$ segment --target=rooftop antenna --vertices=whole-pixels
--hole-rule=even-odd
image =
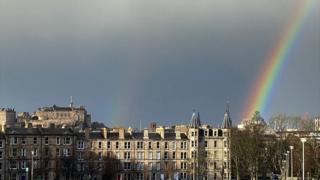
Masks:
[[[70,96],[70,106],[69,104],[70,108],[73,108],[73,98],[74,97]]]

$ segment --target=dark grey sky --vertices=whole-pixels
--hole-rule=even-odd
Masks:
[[[35,111],[39,106],[58,105],[67,105],[71,94],[77,105],[84,104],[95,120],[104,122],[107,126],[120,125],[138,127],[140,119],[145,127],[150,120],[165,125],[190,122],[193,107],[199,110],[203,121],[215,125],[220,125],[225,108],[226,101],[230,101],[231,111],[234,121],[239,121],[247,95],[267,55],[274,46],[281,31],[295,13],[295,0],[277,0],[171,1],[46,1],[28,1],[0,0],[0,107],[14,107],[18,111]],[[305,22],[289,62],[282,71],[281,78],[272,97],[271,104],[264,116],[267,118],[279,112],[287,113],[291,115],[301,115],[305,112],[315,115],[319,113],[320,91],[320,2],[318,1]]]

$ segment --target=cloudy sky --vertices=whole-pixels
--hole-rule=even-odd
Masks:
[[[250,89],[268,54],[275,45],[280,33],[295,14],[297,0],[239,0],[183,1],[173,0],[155,1],[151,0],[141,1],[81,1],[77,0],[31,1],[0,0],[0,107],[12,107],[19,111],[33,112],[40,106],[65,105],[69,104],[69,96],[73,96],[76,105],[85,105],[92,114],[92,119],[103,122],[108,126],[120,125],[138,127],[140,119],[144,127],[152,120],[164,125],[179,123],[189,123],[193,108],[200,111],[202,121],[218,126],[222,120],[226,102],[230,100],[231,112],[234,121],[239,121]],[[294,50],[290,56],[290,60],[282,70],[280,80],[271,98],[270,105],[264,115],[266,119],[273,115],[281,112],[293,115],[302,115],[305,111],[316,116],[320,111],[320,1],[317,1],[306,19],[296,41]]]

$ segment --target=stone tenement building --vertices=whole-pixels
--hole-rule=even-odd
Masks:
[[[88,127],[58,128],[53,126],[47,127],[37,127],[33,126],[25,127],[16,127],[2,128],[0,134],[0,179],[18,180],[32,177],[36,179],[102,179],[115,174],[116,179],[161,179],[231,179],[230,154],[229,148],[230,144],[229,140],[231,121],[228,108],[227,110],[221,128],[213,128],[208,125],[201,125],[200,115],[194,112],[192,116],[190,125],[182,125],[170,127],[166,127],[156,126],[152,129],[145,129],[141,131],[135,131],[130,128],[126,129],[122,128],[112,129],[103,128],[99,130],[92,130]]]

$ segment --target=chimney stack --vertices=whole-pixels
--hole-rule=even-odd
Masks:
[[[119,139],[124,139],[125,137],[125,129],[123,128],[119,128],[118,132],[119,130]]]
[[[181,139],[181,134],[180,130],[175,130],[176,138],[177,140]]]
[[[160,126],[159,128],[156,128],[156,133],[160,134],[161,138],[164,139],[164,131],[165,131],[164,127]]]
[[[149,139],[148,135],[149,133],[148,129],[144,129],[143,132],[143,139]]]
[[[106,128],[102,128],[101,131],[102,135],[104,139],[107,139],[107,129]]]

